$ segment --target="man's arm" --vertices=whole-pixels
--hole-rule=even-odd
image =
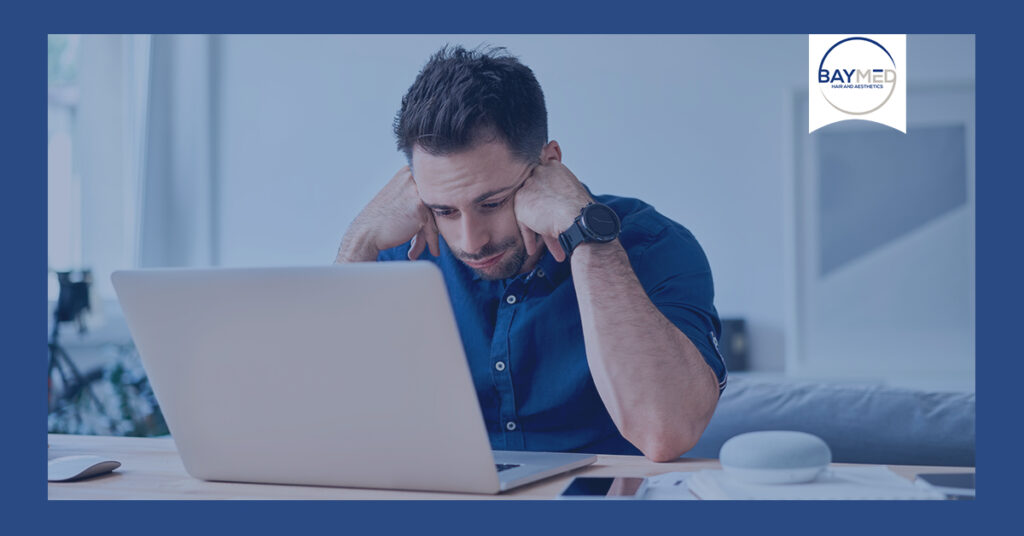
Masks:
[[[376,261],[380,250],[373,243],[368,227],[357,219],[349,227],[346,231],[341,242],[335,261],[335,264],[359,262],[369,262]]]
[[[435,257],[439,255],[439,242],[438,233],[432,214],[423,204],[416,188],[411,169],[406,166],[399,170],[353,221],[345,233],[336,256],[335,263],[367,262],[376,261],[380,251],[401,245],[411,239],[412,243],[408,255],[410,259],[416,259],[427,246]]]
[[[619,240],[606,243],[583,243],[571,255],[571,265],[582,322],[588,362],[598,391],[617,427],[623,435],[653,461],[667,461],[677,458],[695,445],[714,412],[719,394],[717,377],[689,338],[665,317],[651,301],[635,274]]]
[[[693,342],[655,306],[639,281],[620,242],[615,240],[607,243],[583,243],[571,254],[571,266],[583,327],[587,358],[596,387],[611,417],[622,435],[653,461],[673,460],[694,446],[709,421],[717,402],[719,391],[717,377]],[[561,149],[552,140],[545,148],[540,165],[536,166],[516,196],[515,208],[526,248],[529,255],[544,244],[559,263],[567,258],[558,241],[558,235],[570,226],[582,207],[593,200],[577,178],[561,162]],[[668,242],[661,247],[674,247]]]

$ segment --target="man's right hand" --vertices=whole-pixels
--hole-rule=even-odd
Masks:
[[[419,195],[409,165],[399,170],[353,221],[343,237],[335,263],[375,261],[379,252],[403,244],[411,239],[412,245],[408,255],[410,259],[417,259],[427,246],[433,256],[439,256],[438,232],[431,212],[423,203]]]

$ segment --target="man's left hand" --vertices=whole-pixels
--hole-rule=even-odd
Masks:
[[[528,255],[533,255],[538,246],[538,239],[542,240],[557,261],[561,262],[565,260],[566,254],[562,249],[558,239],[559,235],[570,227],[583,208],[593,200],[577,177],[563,164],[558,159],[550,159],[536,166],[515,195],[514,204],[516,216]]]

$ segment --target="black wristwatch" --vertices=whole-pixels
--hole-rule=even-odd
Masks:
[[[583,242],[595,242],[604,243],[612,241],[618,237],[621,229],[621,223],[616,213],[606,205],[592,202],[585,206],[569,228],[559,235],[559,242],[567,257],[571,255],[575,248]]]

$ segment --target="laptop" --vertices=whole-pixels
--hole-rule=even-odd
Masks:
[[[597,457],[590,454],[492,450],[442,275],[432,262],[415,261],[290,268],[220,269],[146,269],[114,272],[111,280],[153,389],[188,474],[203,480],[481,493],[496,493],[593,463]]]

